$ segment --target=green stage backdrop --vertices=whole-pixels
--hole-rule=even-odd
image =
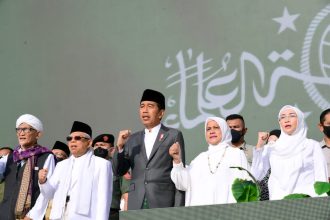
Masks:
[[[40,117],[45,127],[44,137],[40,140],[41,144],[51,147],[56,140],[64,141],[74,120],[82,120],[92,125],[95,134],[109,132],[117,135],[119,130],[128,128],[134,131],[141,129],[138,114],[139,101],[144,88],[161,90],[167,97],[165,124],[182,130],[186,141],[187,157],[189,161],[206,148],[203,129],[205,117],[212,115],[224,117],[232,113],[240,113],[245,117],[248,130],[247,139],[249,144],[255,144],[258,130],[269,130],[277,127],[277,113],[284,104],[291,104],[300,108],[305,114],[309,129],[309,137],[320,140],[321,134],[317,128],[318,118],[321,111],[330,106],[330,3],[326,0],[303,1],[299,0],[283,1],[259,0],[188,0],[149,1],[103,0],[0,0],[0,92],[1,108],[0,145],[14,146],[17,142],[14,128],[17,117],[27,112]]]

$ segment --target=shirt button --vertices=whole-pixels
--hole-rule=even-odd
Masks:
[[[147,185],[147,181],[145,181],[144,184]]]

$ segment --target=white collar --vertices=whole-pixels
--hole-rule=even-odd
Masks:
[[[158,125],[150,129],[145,128],[145,134],[152,133],[156,133],[157,135],[161,127],[161,124],[158,124]]]

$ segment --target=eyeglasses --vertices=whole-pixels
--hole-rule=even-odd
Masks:
[[[298,116],[296,114],[292,113],[288,115],[280,115],[279,120],[283,120],[287,118],[290,119],[296,118]]]
[[[16,128],[16,133],[21,133],[21,132],[25,133],[29,133],[33,131],[37,131],[33,128]]]
[[[69,142],[73,140],[79,141],[83,139],[89,140],[89,138],[81,136],[75,136],[71,137],[73,136],[69,136],[65,138],[67,139],[66,140]]]

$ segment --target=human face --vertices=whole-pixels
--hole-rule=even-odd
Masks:
[[[63,150],[59,149],[53,149],[52,152],[55,156],[56,158],[62,160],[67,159],[67,155],[66,154]]]
[[[16,133],[18,140],[19,144],[23,150],[28,149],[36,145],[37,143],[38,138],[41,136],[41,133],[34,129],[33,127],[26,123],[22,123],[16,129]]]
[[[241,131],[243,135],[244,135],[246,131],[246,127],[245,129],[244,124],[242,120],[240,119],[231,119],[233,120],[228,120],[226,121],[229,128],[237,131]]]
[[[324,122],[321,124],[319,124],[320,131],[323,132],[324,128],[323,130],[323,126],[330,126],[330,113],[329,113],[327,114],[326,114],[324,118]]]
[[[279,119],[279,123],[281,128],[286,134],[291,135],[292,135],[297,128],[298,124],[298,118],[296,113],[293,109],[287,108],[289,109],[284,109],[280,114]]]
[[[11,153],[12,152],[8,149],[1,149],[0,152],[0,157],[5,156]]]
[[[75,138],[72,138],[72,140],[67,142],[71,153],[74,157],[79,157],[85,154],[88,150],[91,145],[92,142],[84,132],[74,132],[69,135],[72,137],[78,136],[82,137],[86,137],[79,140],[75,140]]]
[[[140,119],[142,123],[147,129],[151,129],[159,124],[164,114],[164,110],[160,109],[159,108],[156,102],[150,101],[143,101],[140,103],[139,116],[140,114]]]
[[[275,143],[278,139],[279,138],[275,135],[271,135],[271,137],[270,135],[267,141],[269,143]]]
[[[222,132],[219,125],[218,125],[216,121],[212,120],[210,120],[207,122],[206,129],[206,139],[207,143],[211,144],[212,145],[216,145],[220,143],[222,139]]]
[[[107,156],[112,157],[114,153],[114,148],[112,144],[105,142],[96,142],[94,145],[94,150],[98,148],[102,148],[108,150],[109,154],[109,155]]]

